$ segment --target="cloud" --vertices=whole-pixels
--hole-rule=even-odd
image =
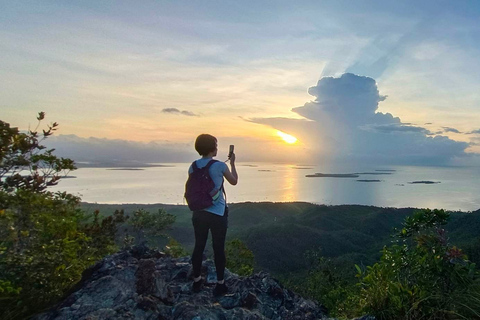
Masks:
[[[392,133],[401,132],[408,133],[406,132],[417,133],[422,133],[428,135],[432,135],[433,133],[426,129],[422,127],[414,126],[404,123],[400,123],[398,124],[394,124],[374,125],[370,125],[362,127],[362,129],[375,131],[381,133]]]
[[[79,164],[86,163],[108,166],[128,165],[129,166],[141,165],[151,163],[188,162],[197,157],[192,144],[182,143],[174,143],[167,141],[154,141],[146,143],[122,140],[103,139],[101,138],[82,138],[75,135],[59,135],[50,137],[45,141],[45,145],[50,148],[55,148],[55,154],[62,157],[70,158]]]
[[[448,127],[442,127],[445,131],[446,132],[459,133],[463,133],[458,130],[454,128]]]
[[[369,117],[374,113],[378,106],[378,102],[385,100],[386,96],[379,95],[375,82],[372,78],[364,77],[360,77],[350,73],[345,73],[340,78],[326,77],[321,79],[316,86],[309,88],[308,93],[316,97],[315,102],[291,110],[309,119],[314,119],[316,114],[325,112],[337,118],[340,117],[344,120],[350,123],[359,123],[365,121],[365,117]]]
[[[374,79],[349,73],[345,73],[339,78],[325,77],[319,80],[316,86],[311,87],[308,91],[315,99],[291,110],[304,118],[302,119],[280,118],[256,118],[251,121],[269,126],[295,136],[305,144],[316,156],[317,160],[354,161],[362,161],[397,164],[447,164],[452,159],[464,156],[468,143],[455,141],[444,136],[436,135],[423,127],[402,123],[400,118],[396,117],[389,113],[382,113],[377,111],[379,102],[384,101],[387,97],[380,94]]]
[[[194,148],[194,135],[191,142],[185,143],[174,143],[167,141],[139,142],[115,139],[95,138],[84,138],[73,135],[54,135],[45,140],[45,145],[49,148],[55,148],[55,154],[61,157],[73,159],[79,167],[83,166],[104,167],[139,167],[153,163],[188,163],[200,157]],[[295,147],[297,152],[288,152],[278,147],[278,141],[272,140],[266,140],[262,137],[216,136],[219,140],[218,160],[227,160],[228,148],[230,144],[234,144],[238,161],[246,162],[253,161],[281,162],[300,163],[304,160],[308,150],[304,150],[299,146],[288,146],[290,150]]]
[[[478,130],[474,130],[467,133],[468,134],[480,134],[480,129],[476,129]]]
[[[176,108],[165,108],[161,111],[165,113],[177,114],[189,116],[198,116],[198,115],[194,113],[189,111],[183,110],[182,111]]]

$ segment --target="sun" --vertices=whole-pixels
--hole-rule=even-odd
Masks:
[[[290,144],[297,142],[297,138],[296,138],[293,136],[280,131],[277,131],[277,135],[281,137],[284,141]]]

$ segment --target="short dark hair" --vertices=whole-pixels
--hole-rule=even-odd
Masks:
[[[209,134],[201,134],[196,138],[195,145],[195,149],[200,155],[205,156],[216,149],[217,147],[217,139],[213,136]]]

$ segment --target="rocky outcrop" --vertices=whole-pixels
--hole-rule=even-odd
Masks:
[[[129,251],[123,251],[106,258],[84,272],[82,279],[64,301],[48,312],[37,316],[36,320],[65,319],[217,319],[326,319],[326,311],[322,306],[298,296],[284,287],[265,273],[258,273],[249,277],[240,277],[226,270],[226,282],[229,288],[229,293],[220,297],[213,297],[213,288],[216,281],[215,268],[213,262],[209,260],[204,261],[203,269],[206,279],[204,289],[199,293],[191,292],[191,267],[188,257],[175,259],[144,247],[137,247]]]

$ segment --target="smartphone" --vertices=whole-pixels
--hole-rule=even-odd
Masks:
[[[234,151],[234,145],[230,145],[229,149],[228,158],[230,158]]]

